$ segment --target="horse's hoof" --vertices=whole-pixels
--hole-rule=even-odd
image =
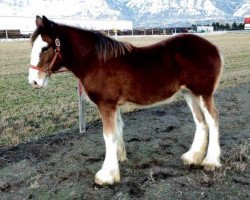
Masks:
[[[213,171],[217,168],[220,168],[222,166],[219,160],[213,161],[214,160],[210,160],[206,158],[205,158],[202,163],[201,165],[204,166],[204,170],[207,171]]]
[[[99,185],[114,185],[112,184],[116,183],[120,181],[120,174],[119,169],[115,170],[110,170],[112,171],[102,169],[98,171],[98,172],[95,176],[95,183]]]
[[[199,152],[193,152],[189,151],[187,152],[181,156],[181,158],[183,162],[184,165],[199,165],[201,164],[204,157],[204,154],[202,154]]]

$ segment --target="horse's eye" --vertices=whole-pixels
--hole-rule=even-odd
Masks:
[[[42,48],[42,52],[46,52],[49,48],[48,46],[46,47],[44,47]]]

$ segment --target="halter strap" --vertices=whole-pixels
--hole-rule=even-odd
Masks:
[[[47,72],[46,69],[45,69],[32,65],[31,64],[29,68],[35,69],[39,71],[45,72],[46,73]]]
[[[58,56],[60,58],[62,57],[60,49],[60,42],[59,38],[56,38],[55,41],[56,48],[55,50],[55,54],[49,66],[45,68],[41,68],[36,66],[30,65],[30,68],[35,69],[48,74],[49,77],[52,73],[52,68]]]

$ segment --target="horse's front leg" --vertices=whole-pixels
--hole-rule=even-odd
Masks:
[[[127,160],[125,144],[124,145],[123,134],[123,128],[124,124],[122,120],[120,108],[119,110],[118,108],[116,116],[117,120],[117,125],[116,136],[118,144],[117,154],[118,156],[118,161],[121,161],[122,162]]]
[[[117,127],[116,123],[117,123],[116,117],[117,119],[116,112],[116,106],[107,105],[103,104],[105,105],[99,105],[99,109],[102,116],[103,128],[103,133],[106,149],[106,153],[104,162],[102,168],[98,172],[95,177],[95,182],[100,185],[111,184],[113,184],[120,181],[120,174],[117,153],[118,142],[116,136]]]

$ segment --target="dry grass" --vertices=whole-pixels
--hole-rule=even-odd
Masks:
[[[250,158],[249,153],[249,148],[250,144],[249,141],[241,141],[237,144],[233,145],[229,151],[224,151],[222,152],[222,156],[221,158],[223,166],[219,169],[218,169],[213,172],[209,172],[201,171],[202,175],[203,176],[193,177],[187,177],[188,182],[193,185],[198,187],[202,186],[209,187],[215,183],[219,181],[224,182],[227,178],[233,174],[236,175],[234,174],[244,173],[249,163],[248,162]]]
[[[76,127],[78,120],[78,106],[76,90],[77,80],[69,73],[55,75],[51,78],[49,86],[46,90],[33,90],[27,82],[27,77],[28,73],[27,69],[30,57],[30,47],[29,42],[15,42],[11,43],[0,43],[0,89],[1,93],[0,98],[0,147],[8,145],[15,144],[59,131],[64,129]],[[241,83],[249,82],[250,72],[249,64],[250,60],[249,51],[250,53],[250,34],[227,34],[225,35],[206,36],[207,39],[218,45],[224,57],[225,62],[225,66],[220,88],[233,87]],[[141,37],[135,38],[121,38],[121,40],[130,42],[136,45],[143,46],[159,41],[168,36],[161,36],[157,37],[151,37],[145,38]],[[98,118],[98,112],[92,104],[87,103],[87,123]]]
[[[227,171],[232,171],[241,172],[245,171],[246,168],[248,164],[248,162],[250,158],[249,152],[249,148],[250,144],[249,141],[241,141],[240,144],[236,145],[234,145],[231,149],[231,150],[223,152],[222,155],[222,160],[224,165],[223,174],[226,174]]]

